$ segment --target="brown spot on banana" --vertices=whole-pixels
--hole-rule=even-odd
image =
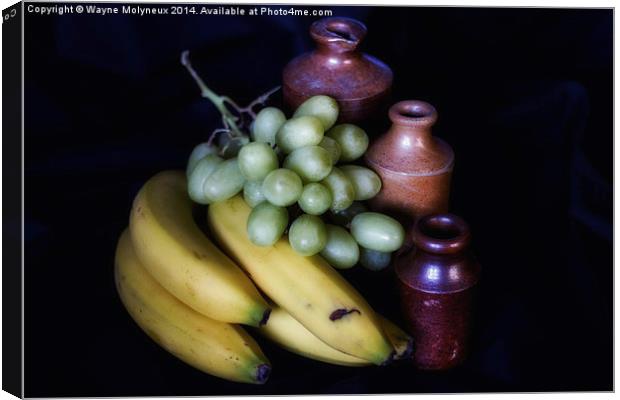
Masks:
[[[349,310],[348,310],[344,308],[342,309],[338,309],[334,311],[330,314],[329,318],[331,321],[335,321],[340,319],[349,314],[356,312],[361,315],[361,312],[357,309],[353,308]]]

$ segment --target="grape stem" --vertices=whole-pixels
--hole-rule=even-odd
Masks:
[[[188,71],[200,89],[202,97],[206,98],[212,102],[218,110],[222,116],[222,122],[225,128],[216,129],[211,135],[209,139],[209,144],[217,134],[224,132],[228,134],[230,138],[243,137],[249,136],[241,129],[245,127],[243,116],[245,114],[249,115],[252,122],[256,117],[254,107],[265,104],[269,97],[280,89],[280,86],[275,87],[257,98],[245,107],[241,107],[228,96],[220,96],[213,92],[204,82],[190,63],[189,56],[189,50],[184,50],[181,55],[181,63]],[[231,112],[228,106],[232,108],[238,115],[237,117]]]
[[[219,96],[212,91],[204,82],[192,66],[189,57],[189,50],[184,50],[181,55],[181,63],[188,71],[199,87],[200,88],[202,97],[209,99],[216,107],[222,116],[222,122],[231,136],[245,136],[237,125],[238,117],[234,116],[226,106],[226,101],[232,104],[235,104],[231,100],[225,97]]]
[[[276,86],[260,96],[254,100],[247,106],[243,108],[236,108],[240,112],[244,112],[250,115],[253,121],[256,117],[256,114],[254,113],[253,108],[259,105],[264,105],[271,95],[278,91],[282,86]]]

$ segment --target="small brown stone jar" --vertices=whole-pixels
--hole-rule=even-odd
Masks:
[[[434,213],[443,213],[448,211],[450,185],[454,160],[453,150],[446,142],[432,135],[432,127],[437,119],[437,112],[431,104],[417,100],[408,100],[394,104],[389,111],[389,117],[392,122],[391,128],[371,145],[365,156],[366,163],[382,178],[382,189],[377,196],[370,200],[370,204],[374,211],[384,212],[402,219],[406,226],[411,226],[415,218]]]
[[[475,286],[480,277],[480,266],[469,251],[470,233],[468,226],[460,217],[450,214],[436,214],[423,217],[416,222],[412,234],[414,248],[395,259],[395,272],[398,279],[403,312],[410,332],[416,343],[414,362],[419,368],[429,370],[443,370],[451,368],[462,362],[467,355],[473,308]]]
[[[327,95],[336,99],[340,108],[338,122],[362,123],[380,114],[386,107],[393,79],[393,74],[390,68],[379,60],[358,50],[360,44],[367,32],[366,26],[361,22],[354,19],[339,17],[330,17],[313,22],[309,32],[318,46],[315,50],[298,56],[288,63],[283,72],[283,96],[285,105],[292,111],[308,98],[315,95]]]

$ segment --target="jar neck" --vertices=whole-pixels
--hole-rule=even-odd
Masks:
[[[422,148],[426,149],[434,146],[434,139],[432,135],[432,130],[429,128],[414,127],[393,123],[388,133],[392,137],[394,142],[398,144],[397,148],[407,151],[416,148]]]
[[[389,117],[392,122],[392,126],[390,132],[396,139],[403,148],[420,147],[426,147],[432,144],[432,128],[437,119],[437,113],[434,107],[430,104],[426,102],[418,100],[407,100],[396,103],[389,109]]]
[[[351,49],[343,47],[337,43],[319,43],[314,52],[319,55],[323,57],[333,57],[339,60],[348,60],[359,59],[362,53],[356,49]]]

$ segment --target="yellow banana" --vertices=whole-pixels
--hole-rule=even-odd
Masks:
[[[277,306],[272,309],[268,323],[258,329],[259,332],[274,342],[282,346],[287,350],[305,357],[328,363],[347,366],[367,366],[372,364],[368,361],[346,354],[329,346],[314,335],[282,308]]]
[[[230,199],[210,205],[208,212],[208,222],[214,237],[231,258],[243,267],[260,289],[316,336],[330,346],[347,354],[381,365],[391,360],[393,349],[386,337],[374,312],[365,300],[344,278],[319,256],[304,257],[296,253],[290,246],[286,238],[281,238],[274,246],[260,247],[251,243],[246,233],[246,224],[250,211],[240,195]]]
[[[117,289],[124,305],[134,320],[153,340],[175,356],[198,369],[215,376],[234,381],[250,383],[265,383],[271,369],[270,364],[255,341],[240,327],[213,320],[195,311],[177,299],[156,282],[141,264],[134,251],[129,233],[126,229],[121,236],[118,243],[115,262],[115,277]]]
[[[218,321],[258,326],[267,320],[270,308],[248,277],[204,235],[195,222],[192,215],[193,204],[188,196],[185,174],[181,171],[164,171],[151,178],[142,188],[134,200],[130,218],[130,231],[136,253],[149,273],[172,294],[197,311]]]
[[[261,334],[290,351],[305,357],[328,363],[352,367],[369,366],[370,362],[344,353],[329,346],[315,336],[281,307],[272,306],[272,312],[268,323],[258,330]],[[404,359],[412,356],[413,346],[412,338],[387,318],[379,315],[381,323],[388,338],[395,350],[395,359]]]

